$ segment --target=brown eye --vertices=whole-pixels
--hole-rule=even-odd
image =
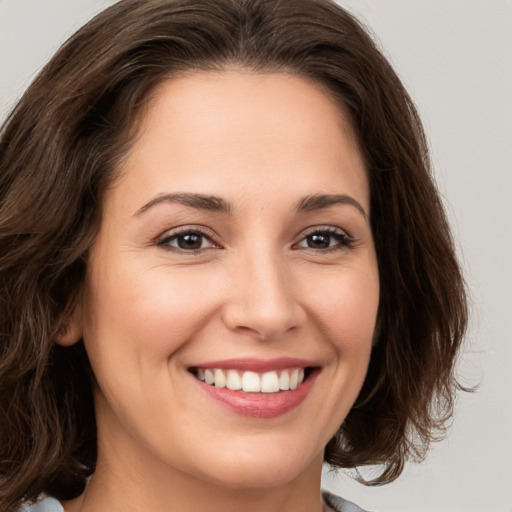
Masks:
[[[317,249],[321,249],[328,248],[331,244],[331,236],[327,234],[313,234],[306,237],[306,243],[309,248]]]
[[[165,248],[184,251],[188,251],[192,252],[213,247],[217,247],[207,235],[199,231],[191,230],[187,230],[165,236],[156,244]]]
[[[353,241],[345,232],[339,229],[332,228],[328,229],[319,229],[308,234],[296,245],[296,247],[310,249],[318,251],[328,251],[338,249],[348,248],[352,246]]]
[[[176,237],[176,241],[177,245],[180,249],[191,250],[195,250],[200,249],[202,245],[203,239],[202,235],[194,233],[190,233],[188,234],[180,235]]]

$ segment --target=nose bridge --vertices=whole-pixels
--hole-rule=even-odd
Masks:
[[[232,328],[252,333],[261,338],[275,338],[296,327],[300,320],[300,309],[296,299],[285,259],[281,253],[265,244],[257,250],[247,251],[237,262],[233,285],[235,293],[227,309],[227,324]]]

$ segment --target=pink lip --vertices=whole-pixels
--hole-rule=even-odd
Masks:
[[[270,360],[265,360],[253,358],[241,358],[206,362],[195,365],[192,367],[207,369],[215,368],[224,369],[239,369],[245,371],[252,371],[260,373],[272,371],[282,370],[288,368],[296,368],[315,367],[320,365],[312,361],[302,359],[287,357],[283,357]]]
[[[227,408],[233,412],[243,416],[257,418],[274,418],[283,415],[299,406],[307,396],[319,372],[316,368],[301,385],[293,390],[277,392],[278,393],[246,393],[239,391],[235,391],[224,388],[217,388],[193,377],[195,381],[208,396]]]

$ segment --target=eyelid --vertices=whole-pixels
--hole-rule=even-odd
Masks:
[[[354,237],[346,230],[341,228],[330,225],[319,225],[315,226],[312,226],[303,230],[296,241],[292,246],[294,248],[307,237],[317,233],[327,234],[333,236],[338,236],[344,240],[340,244],[324,249],[314,249],[305,247],[301,249],[307,249],[318,252],[327,252],[342,249],[349,249],[353,247],[356,241]]]
[[[174,251],[192,254],[213,248],[217,249],[223,247],[216,240],[217,236],[211,229],[200,225],[182,225],[165,231],[154,240],[154,245]],[[292,249],[305,249],[317,252],[326,252],[338,250],[349,249],[353,247],[356,241],[345,229],[330,225],[315,225],[307,228],[303,230],[292,245]],[[186,234],[191,233],[200,235],[209,241],[213,245],[209,247],[189,250],[169,245],[169,241],[176,238],[182,234]],[[325,234],[332,236],[336,236],[340,238],[339,243],[333,246],[323,249],[319,249],[304,247],[297,247],[304,239],[316,233]]]
[[[221,248],[221,245],[216,240],[216,235],[210,229],[200,225],[183,225],[167,230],[155,239],[154,244],[157,246],[180,252],[192,254],[206,249],[217,248]],[[188,233],[192,233],[200,235],[207,239],[211,243],[213,247],[204,248],[195,250],[188,250],[182,249],[168,245],[167,242],[183,234],[187,234]]]

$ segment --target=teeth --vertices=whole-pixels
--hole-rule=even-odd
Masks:
[[[212,370],[208,369],[206,369],[204,373],[205,378],[205,382],[208,384],[214,384],[215,379],[214,378],[214,373]]]
[[[268,372],[263,374],[261,378],[261,392],[265,393],[269,393],[278,392],[280,388],[279,387],[279,378],[276,372],[272,371],[273,372]]]
[[[261,388],[260,378],[258,374],[250,371],[243,372],[242,381],[242,388],[244,392],[260,392]]]
[[[215,387],[222,388],[226,387],[226,379],[225,375],[223,371],[219,369],[215,369],[214,371]]]
[[[242,389],[242,381],[237,371],[235,370],[228,370],[227,375],[226,383],[226,387],[231,390],[238,390]]]
[[[292,390],[297,388],[298,384],[298,373],[299,373],[298,369],[295,369],[291,372],[290,377],[290,389]]]
[[[290,388],[290,376],[288,371],[282,371],[279,380],[279,386],[280,390],[289,390]]]
[[[233,369],[226,370],[220,369],[206,369],[198,368],[196,374],[197,378],[202,381],[217,388],[227,388],[231,390],[247,392],[275,393],[281,391],[286,391],[296,389],[304,380],[304,368],[285,369],[279,372],[275,371],[271,371],[260,374],[250,371],[244,371]]]

